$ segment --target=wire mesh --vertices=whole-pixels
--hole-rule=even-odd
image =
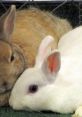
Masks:
[[[33,7],[31,6],[39,8],[43,10],[46,9],[44,10],[48,10],[52,13],[57,15],[61,17],[63,17],[69,20],[74,27],[79,25],[82,24],[82,14],[81,16],[82,12],[82,3],[81,1],[71,0],[49,0],[45,1],[47,0],[43,1],[45,0],[39,1],[41,0],[34,0],[36,1],[32,0],[1,0],[0,3],[0,15],[1,15],[9,8],[11,4],[15,4],[18,10],[25,9],[29,7]]]

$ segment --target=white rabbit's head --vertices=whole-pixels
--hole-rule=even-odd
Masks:
[[[53,83],[58,72],[60,68],[60,53],[58,51],[54,51],[50,52],[51,50],[52,49],[48,48],[49,44],[51,44],[53,41],[53,39],[49,36],[43,40],[41,44],[39,50],[38,54],[36,58],[36,63],[34,67],[32,68],[27,69],[20,77],[16,83],[12,91],[9,102],[11,106],[15,109],[26,109],[28,108],[34,110],[46,110],[50,109],[50,102],[52,95],[53,91],[53,87],[54,83]],[[45,45],[43,43],[44,43],[45,41]],[[42,48],[43,48],[45,49],[41,49]],[[42,52],[40,51],[42,50]],[[47,43],[48,42],[50,43]]]

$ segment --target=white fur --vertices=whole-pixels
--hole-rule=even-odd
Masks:
[[[38,50],[38,51],[36,59],[35,67],[41,67],[41,65],[47,55],[50,54],[50,53],[53,48],[52,46],[54,42],[54,38],[53,37],[49,35],[50,36],[46,36],[42,41]]]
[[[12,91],[9,102],[11,106],[15,109],[27,109],[29,108],[33,110],[50,110],[55,112],[66,113],[70,113],[74,111],[81,105],[82,105],[82,28],[81,26],[71,31],[61,38],[59,43],[58,47],[61,57],[61,66],[59,71],[56,76],[52,75],[52,78],[54,78],[53,82],[50,82],[47,77],[48,77],[48,74],[44,73],[42,67],[41,68],[37,68],[36,66],[33,68],[27,69],[21,76],[16,83]],[[33,94],[27,92],[28,88],[30,84],[39,84],[39,88],[37,92]]]

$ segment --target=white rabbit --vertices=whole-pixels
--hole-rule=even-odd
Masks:
[[[49,44],[43,48],[42,53],[40,48],[37,56],[35,67],[27,69],[20,77],[16,83],[12,91],[9,102],[11,107],[12,106],[15,109],[19,109],[17,110],[24,109],[22,110],[30,109],[38,111],[43,110],[50,110],[55,112],[66,113],[71,113],[75,111],[76,111],[74,117],[82,117],[82,72],[82,26],[79,27],[69,32],[62,37],[59,42],[58,46],[58,50],[55,50],[51,52],[50,47],[49,49],[47,48]],[[48,52],[46,49],[46,48],[49,50]],[[52,39],[52,41],[50,43],[54,41]],[[41,51],[41,54],[38,54],[40,53]],[[47,42],[47,37],[46,40]]]

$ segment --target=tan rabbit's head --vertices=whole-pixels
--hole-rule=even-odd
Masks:
[[[20,49],[20,48],[13,44],[12,43],[12,34],[14,26],[15,18],[15,11],[16,13],[15,7],[13,4],[10,9],[4,14],[1,16],[0,21],[0,94],[7,92],[7,91],[11,90],[11,89],[13,86],[15,82],[19,75],[23,72],[25,68],[25,64],[24,57],[21,50]]]

